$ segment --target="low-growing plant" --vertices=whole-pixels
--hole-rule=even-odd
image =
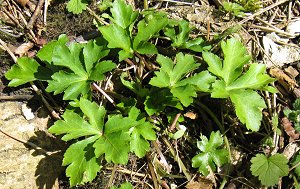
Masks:
[[[99,38],[83,43],[68,42],[67,36],[63,35],[43,47],[37,54],[36,58],[21,57],[5,75],[10,81],[9,86],[18,86],[28,82],[41,81],[47,83],[46,91],[56,94],[63,93],[63,100],[68,101],[70,105],[62,115],[62,120],[58,120],[50,127],[49,132],[58,135],[62,135],[62,140],[72,142],[64,154],[63,166],[67,166],[66,174],[70,179],[71,186],[92,181],[100,170],[105,162],[111,162],[115,164],[127,164],[130,152],[141,158],[150,150],[150,141],[156,140],[166,126],[161,122],[150,121],[156,116],[163,114],[170,120],[176,114],[186,110],[190,105],[197,106],[194,102],[200,93],[211,96],[211,98],[230,99],[234,105],[236,114],[240,120],[249,130],[256,131],[260,129],[262,117],[262,110],[267,106],[257,90],[276,92],[274,88],[267,85],[275,80],[267,75],[265,65],[253,63],[246,67],[250,60],[245,48],[237,38],[231,38],[221,42],[222,57],[210,52],[211,45],[200,37],[192,39],[189,36],[191,30],[187,21],[170,20],[164,12],[146,11],[138,12],[121,0],[114,0],[109,14],[102,15],[110,20],[111,24],[104,26],[98,23],[98,28],[101,34]],[[230,161],[228,150],[221,149],[223,141],[220,131],[211,133],[209,140],[203,134],[197,146],[202,151],[192,159],[192,166],[199,169],[202,174],[207,175],[209,166],[212,171]],[[105,81],[108,73],[114,76],[115,91],[110,91],[115,100],[109,100],[113,105],[100,105],[94,100],[92,86],[100,88],[97,84]],[[268,163],[275,158],[265,159],[259,158],[263,160],[254,159],[252,171],[255,176],[263,174],[255,170],[257,162]],[[160,46],[156,42],[162,36],[170,46],[165,47]],[[272,184],[275,182],[268,182],[261,178],[263,183]],[[128,183],[120,188],[131,188]],[[198,58],[201,54],[204,61],[200,62]],[[108,97],[105,91],[101,89],[100,92]],[[286,175],[284,170],[278,177]],[[176,137],[180,138],[185,131]]]
[[[288,159],[282,154],[278,154],[272,155],[269,157],[263,154],[258,154],[250,160],[252,164],[250,169],[253,175],[258,177],[262,184],[266,186],[273,186],[277,184],[279,180],[280,177],[287,176],[289,172]]]

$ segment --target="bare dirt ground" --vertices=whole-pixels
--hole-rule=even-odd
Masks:
[[[0,184],[5,188],[69,188],[68,180],[64,175],[64,168],[60,166],[63,152],[67,145],[48,133],[47,129],[55,119],[47,109],[41,98],[29,84],[15,88],[7,87],[9,81],[3,76],[14,63],[14,58],[25,56],[33,57],[42,46],[62,34],[66,34],[72,40],[89,33],[93,36],[93,32],[96,28],[93,24],[93,16],[89,10],[77,15],[66,12],[66,2],[57,0],[47,1],[0,0],[0,132]],[[188,20],[195,27],[193,35],[199,35],[208,40],[213,39],[215,35],[234,36],[240,39],[246,46],[254,61],[267,65],[269,74],[278,80],[273,84],[279,91],[277,95],[266,93],[261,94],[272,110],[264,111],[264,123],[268,126],[272,121],[272,112],[279,116],[279,129],[283,132],[278,138],[274,139],[278,145],[276,151],[287,154],[291,157],[299,151],[299,134],[294,128],[292,124],[287,125],[282,122],[283,114],[283,109],[292,107],[292,103],[300,96],[299,80],[300,62],[300,2],[296,0],[269,0],[261,1],[259,9],[248,11],[243,17],[238,17],[221,9],[222,0],[176,1],[157,1],[153,0],[148,2],[148,7],[167,12],[170,18],[183,19]],[[211,179],[200,176],[190,165],[186,167],[193,177],[193,182],[188,183],[170,152],[170,147],[161,141],[152,143],[152,161],[146,158],[138,159],[131,157],[128,166],[106,165],[94,181],[78,188],[105,188],[109,183],[117,185],[127,180],[135,184],[135,188],[154,188],[149,171],[153,163],[155,167],[164,167],[160,160],[164,157],[178,175],[166,175],[161,178],[160,188],[182,188],[194,189],[199,188],[216,188],[220,186],[221,171]],[[262,141],[264,137],[259,134],[248,133],[246,130],[238,128],[237,118],[230,114],[225,117],[226,123],[233,128],[228,130],[232,143],[237,144],[232,152],[236,163],[223,188],[231,189],[238,188],[258,188],[255,179],[248,180],[250,173],[244,169],[249,167],[249,161],[255,152],[261,151],[261,144],[257,141]],[[184,163],[190,162],[191,158],[186,158],[195,154],[185,154],[191,146],[185,146],[184,140],[170,142],[173,147],[183,158]],[[27,120],[22,110],[22,104],[30,108],[34,115],[33,120]],[[292,188],[293,180],[288,178],[282,181],[282,188]],[[199,122],[211,123],[210,117],[203,112],[196,110],[203,117]],[[93,0],[90,4],[90,9],[99,14],[97,4],[101,2]],[[143,3],[129,0],[130,4],[139,9],[143,8]],[[62,107],[66,107],[59,96],[55,96],[56,102]],[[200,139],[194,132],[190,137],[194,140]],[[242,27],[235,31],[231,31],[233,27],[238,25]],[[212,104],[218,104],[218,101],[207,101]],[[44,111],[43,116],[39,116],[40,110]],[[38,6],[41,9],[34,13]]]

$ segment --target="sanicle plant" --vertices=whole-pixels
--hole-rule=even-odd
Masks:
[[[150,149],[150,141],[157,140],[160,125],[154,125],[149,118],[154,114],[158,115],[168,107],[178,112],[193,104],[199,93],[210,94],[212,98],[227,98],[232,101],[239,119],[250,130],[258,132],[262,118],[262,109],[266,108],[265,102],[256,90],[277,91],[273,88],[267,85],[275,80],[267,75],[265,65],[257,64],[250,64],[249,69],[244,66],[250,62],[250,56],[246,53],[246,49],[238,39],[231,38],[221,43],[223,57],[213,54],[209,45],[201,37],[193,39],[189,37],[190,30],[188,22],[182,21],[170,20],[165,13],[152,11],[137,12],[122,0],[115,0],[110,10],[111,15],[106,14],[102,16],[109,19],[112,23],[104,26],[98,23],[98,28],[102,36],[83,44],[73,42],[69,43],[67,36],[63,35],[43,47],[37,54],[36,58],[21,57],[5,75],[10,81],[9,86],[18,86],[28,82],[43,81],[47,84],[46,91],[56,94],[63,93],[63,99],[70,102],[70,108],[63,113],[62,120],[57,120],[49,130],[53,134],[62,135],[62,140],[72,142],[64,155],[63,166],[67,166],[66,174],[70,179],[71,186],[88,182],[93,180],[102,167],[103,160],[117,164],[127,164],[129,152],[140,158],[144,157]],[[198,148],[202,151],[192,159],[193,167],[197,167],[202,174],[208,174],[208,165],[212,170],[229,162],[228,151],[219,149],[223,144],[223,135],[219,131],[211,133],[209,141],[205,136],[201,136],[202,141],[198,142]],[[121,94],[115,95],[115,101],[108,112],[106,105],[100,105],[93,100],[92,85],[105,81],[107,73],[113,74],[125,87],[117,91],[134,92],[130,99],[124,98]],[[176,52],[172,54],[164,53],[159,50],[154,40],[161,36],[169,39],[170,49]],[[208,66],[207,70],[203,70],[199,61],[193,56],[200,53]],[[119,69],[125,68],[128,63],[137,69]],[[145,70],[149,71],[146,75]]]

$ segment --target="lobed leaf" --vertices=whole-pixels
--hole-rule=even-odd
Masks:
[[[79,102],[80,106],[80,108],[83,112],[89,119],[89,123],[85,120],[79,115],[70,110],[65,111],[65,112],[62,116],[64,120],[60,120],[56,121],[54,125],[49,128],[49,132],[53,133],[57,135],[65,134],[62,138],[62,140],[67,141],[74,139],[76,139],[83,136],[87,136],[94,135],[100,137],[102,133],[103,121],[106,112],[104,108],[105,107],[99,107],[95,102],[91,102],[85,99],[81,98]]]
[[[66,7],[68,11],[74,13],[72,14],[77,14],[82,13],[83,10],[86,10],[87,4],[88,6],[88,1],[86,0],[71,0],[67,3],[67,7]]]
[[[49,70],[41,66],[40,65],[37,61],[31,58],[26,57],[22,57],[17,59],[17,64],[13,65],[10,70],[6,72],[5,77],[10,80],[11,80],[8,85],[8,86],[15,87],[26,83],[29,82],[37,80],[44,81],[49,79],[51,75],[51,70]]]
[[[108,47],[111,48],[118,48],[122,49],[119,53],[119,59],[120,61],[125,59],[128,58],[132,57],[133,53],[133,51],[131,47],[131,43],[130,38],[126,31],[120,26],[116,24],[109,24],[111,25],[99,27],[99,29],[103,36],[108,42]]]
[[[242,70],[244,65],[249,62],[250,58],[250,57],[247,53],[247,51],[243,44],[235,38],[231,38],[226,41],[227,42],[223,41],[221,43],[221,47],[224,54],[224,58],[222,72],[222,77],[227,85],[229,85],[236,79],[240,76],[243,70]]]
[[[170,20],[169,22],[169,26],[164,29],[164,34],[170,38],[172,42],[172,46],[179,48],[185,49],[189,49],[196,52],[201,52],[204,50],[208,50],[211,48],[210,46],[205,44],[203,39],[199,37],[191,40],[189,40],[189,36],[191,29],[188,21],[184,20],[176,21],[178,20]]]
[[[133,10],[132,6],[125,3],[124,0],[115,0],[112,5],[112,7],[110,10],[110,11],[112,14],[113,18],[113,22],[124,29],[128,28],[136,19],[138,15],[138,12]]]
[[[53,58],[52,56],[53,65],[64,67],[70,69],[65,71],[61,70],[55,73],[51,77],[53,79],[48,81],[48,86],[46,89],[47,92],[54,92],[54,94],[58,94],[64,92],[63,100],[72,100],[76,99],[80,95],[90,94],[90,83],[94,81],[102,81],[105,77],[105,73],[114,69],[116,65],[111,61],[105,61],[97,62],[102,58],[106,56],[110,52],[103,47],[99,41],[95,40],[90,42],[86,44],[81,44],[73,43],[68,47],[65,45],[57,44],[53,52]]]
[[[266,66],[261,64],[251,64],[248,71],[244,74],[242,74],[244,65],[249,62],[250,58],[247,54],[246,49],[237,39],[232,38],[225,41],[227,42],[222,41],[221,45],[224,56],[223,62],[219,57],[209,52],[203,52],[203,59],[207,62],[209,71],[220,78],[212,84],[211,97],[216,98],[230,98],[236,109],[236,113],[241,122],[245,124],[247,128],[254,131],[258,131],[259,129],[262,118],[262,109],[266,107],[264,101],[255,90],[259,89],[262,90],[266,90],[272,92],[277,92],[273,87],[267,85],[275,80],[265,73],[266,71]]]
[[[192,167],[197,168],[202,174],[207,175],[208,175],[210,171],[209,172],[208,165],[212,171],[216,171],[216,165],[219,167],[223,165],[228,162],[228,157],[229,155],[227,150],[223,149],[218,149],[222,147],[223,143],[223,139],[219,131],[215,132],[213,131],[210,136],[210,137],[209,141],[206,136],[201,136],[201,141],[197,141],[197,147],[203,152],[201,152],[192,158]]]
[[[101,155],[105,155],[105,161],[110,162],[122,164],[126,164],[128,160],[128,154],[130,150],[129,142],[130,140],[130,136],[128,132],[120,131],[118,132],[106,133],[94,143],[93,147],[95,148],[95,153],[96,157],[100,157]],[[121,124],[122,126],[122,123],[118,123]]]
[[[274,81],[275,81],[275,79],[270,77],[269,75],[265,74],[266,70],[266,65],[262,64],[251,64],[249,70],[243,75],[237,79],[232,83],[230,85],[226,87],[226,90],[231,91],[229,90],[244,89],[260,89],[265,86]]]
[[[130,150],[133,152],[140,158],[144,157],[146,153],[150,150],[150,145],[148,141],[146,140],[156,140],[156,134],[151,123],[145,121],[145,119],[138,109],[136,107],[132,107],[129,113],[129,118],[135,121],[137,123],[136,124],[131,130]]]
[[[209,72],[205,71],[186,78],[183,77],[200,66],[196,63],[192,55],[185,55],[182,53],[178,53],[176,56],[176,64],[174,64],[170,58],[159,55],[157,57],[157,61],[161,66],[160,70],[155,72],[155,77],[151,78],[149,83],[153,86],[159,87],[161,88],[165,87],[169,88],[171,93],[186,107],[190,105],[193,101],[193,97],[197,97],[197,91],[201,91],[206,92],[210,91],[211,84],[215,81],[215,77],[210,74]]]
[[[152,44],[147,42],[150,39],[156,34],[164,27],[167,25],[168,21],[167,15],[165,14],[158,13],[154,14],[148,15],[148,17],[142,20],[138,23],[138,32],[134,39],[133,44],[133,49],[142,54],[156,54],[157,52],[155,45]]]
[[[262,109],[266,107],[265,103],[261,96],[256,92],[251,90],[239,90],[230,93],[230,98],[232,101],[235,107],[236,113],[241,122],[245,124],[247,128],[253,131],[258,131],[260,127],[260,123],[262,119]]]
[[[68,37],[64,34],[63,34],[59,36],[58,40],[54,40],[50,42],[43,46],[43,48],[39,50],[38,54],[37,52],[37,57],[41,60],[48,64],[49,65],[51,65],[52,62],[53,52],[57,45],[64,45],[69,41]]]
[[[84,184],[84,183],[92,181],[100,170],[101,168],[99,160],[96,157],[94,153],[94,149],[92,145],[97,138],[97,136],[93,136],[86,139],[77,142],[71,145],[65,152],[62,165],[65,166],[69,165],[68,166],[66,170],[66,175],[71,178],[70,179],[70,187],[74,186],[78,184]]]
[[[263,154],[258,154],[250,160],[252,164],[250,169],[253,175],[258,177],[262,184],[266,186],[273,186],[277,184],[279,180],[279,178],[283,176],[287,176],[289,171],[288,162],[287,158],[284,155],[280,154],[276,154],[269,157],[268,157]]]

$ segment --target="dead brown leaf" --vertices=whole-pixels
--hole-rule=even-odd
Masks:
[[[296,131],[293,126],[293,125],[287,117],[283,117],[281,121],[282,127],[283,125],[284,130],[289,137],[290,137],[289,140],[290,142],[295,140],[299,139],[299,133],[296,133]]]
[[[28,52],[34,45],[32,42],[29,42],[21,44],[18,48],[17,46],[17,49],[13,52],[16,54],[20,56],[22,56]]]

